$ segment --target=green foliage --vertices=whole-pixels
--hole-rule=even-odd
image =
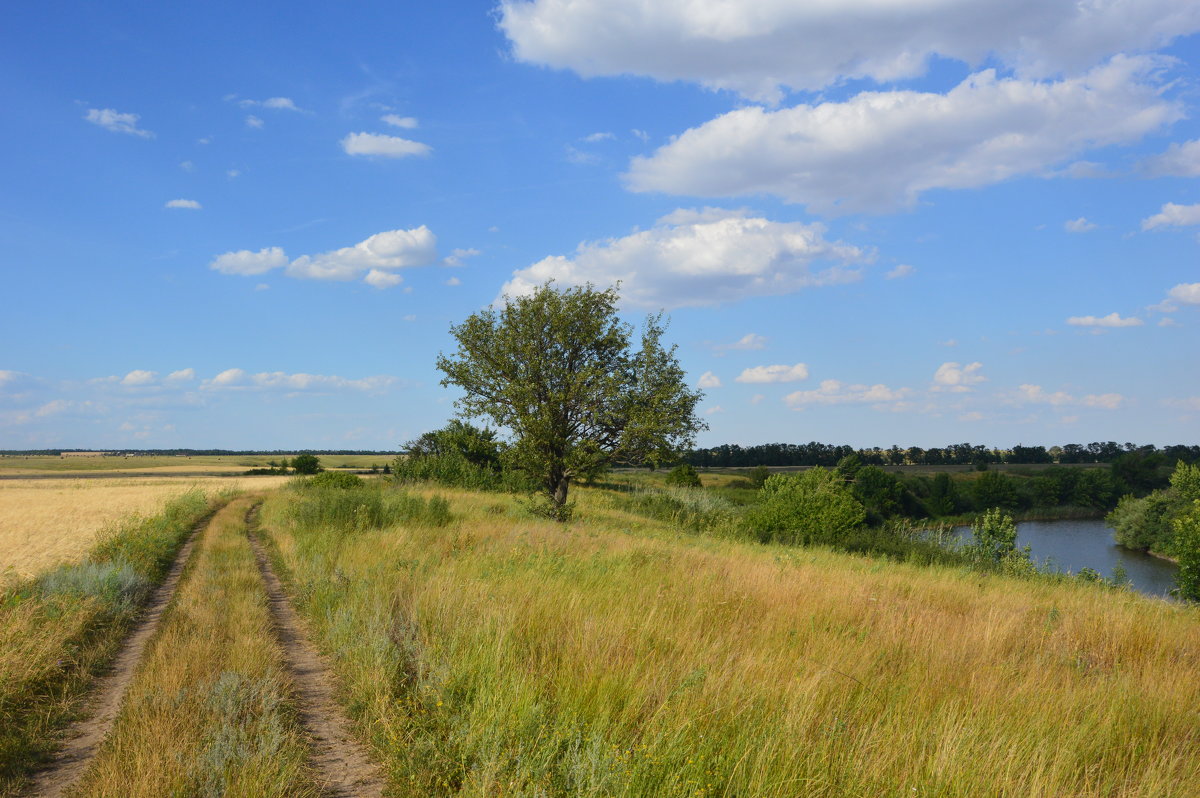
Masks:
[[[1091,468],[1083,471],[1077,478],[1072,498],[1072,503],[1078,506],[1099,509],[1111,507],[1116,494],[1116,486],[1110,470],[1099,468]]]
[[[1170,477],[1169,483],[1172,489],[1181,501],[1188,502],[1200,500],[1200,463],[1190,465],[1179,461]]]
[[[309,482],[303,482],[296,486],[296,498],[288,503],[288,514],[300,527],[341,532],[350,532],[384,528],[404,523],[444,527],[451,519],[448,502],[444,498],[435,496],[428,500],[397,490],[385,489],[377,485],[368,485],[358,488],[328,487],[315,487]]]
[[[735,527],[739,516],[736,507],[725,499],[708,491],[698,491],[686,488],[669,488],[665,489],[643,488],[630,493],[614,494],[614,501],[618,506],[648,517],[667,522],[691,532],[704,533],[724,531],[731,532]]]
[[[305,488],[322,489],[340,489],[349,490],[363,487],[365,483],[358,475],[342,472],[331,472],[327,471],[318,474],[302,482],[301,486]]]
[[[698,488],[702,487],[702,483],[698,473],[694,467],[688,464],[684,464],[676,467],[669,472],[665,479],[665,484],[669,486],[688,488]]]
[[[862,467],[862,461],[858,454],[853,453],[841,458],[838,462],[836,468],[837,472],[842,479],[846,481],[853,481]]]
[[[1117,543],[1128,548],[1146,551],[1152,550],[1161,552],[1171,547],[1174,532],[1171,521],[1178,503],[1175,497],[1167,492],[1157,491],[1141,499],[1129,495],[1122,497],[1116,508],[1107,515],[1106,520],[1114,529],[1114,538]]]
[[[954,480],[946,472],[941,472],[935,475],[931,483],[929,495],[926,501],[926,507],[930,515],[935,516],[951,515],[958,512],[959,506],[958,492]]]
[[[1174,520],[1175,542],[1175,552],[1180,566],[1176,576],[1176,594],[1185,601],[1200,602],[1200,498],[1192,501],[1190,509]]]
[[[291,466],[297,475],[312,475],[320,473],[323,469],[320,464],[319,458],[315,455],[309,454],[301,454],[292,459]]]
[[[968,547],[968,551],[983,562],[999,564],[1014,560],[1029,561],[1029,546],[1019,550],[1016,545],[1017,537],[1017,529],[1012,517],[1006,514],[998,507],[984,512],[972,526],[973,541]]]
[[[980,509],[997,507],[1015,511],[1019,505],[1018,493],[1013,479],[1001,472],[995,471],[987,471],[978,475],[972,485],[972,490],[975,506]]]
[[[762,489],[762,501],[747,512],[747,524],[760,541],[805,544],[821,543],[835,545],[839,540],[860,529],[866,520],[865,510],[836,472],[817,467],[797,474],[777,474],[768,478]]]
[[[747,474],[748,480],[752,483],[753,487],[757,489],[762,487],[771,474],[770,470],[765,466],[760,465],[751,469]]]
[[[472,465],[493,470],[501,469],[501,456],[503,449],[494,430],[478,427],[458,419],[452,419],[445,428],[425,433],[406,445],[409,458],[438,457],[459,457]]]
[[[441,384],[459,386],[465,394],[456,404],[465,417],[486,417],[516,438],[510,454],[512,464],[530,476],[550,503],[564,507],[571,481],[596,476],[611,464],[659,464],[674,459],[704,426],[694,413],[702,394],[688,388],[673,347],[665,348],[660,341],[665,330],[661,315],[647,317],[638,352],[631,349],[632,328],[618,320],[616,288],[600,291],[590,285],[558,291],[548,282],[528,296],[510,297],[502,308],[487,308],[450,327],[459,349],[451,356],[440,355],[436,365],[446,375]]]
[[[863,506],[869,522],[875,526],[885,519],[902,515],[906,506],[906,492],[899,479],[877,466],[866,466],[857,469],[852,488],[853,494]],[[839,465],[838,474],[843,473]]]

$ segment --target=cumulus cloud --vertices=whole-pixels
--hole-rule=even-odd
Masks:
[[[337,390],[353,390],[367,392],[378,392],[398,382],[394,376],[374,376],[357,379],[349,379],[341,376],[300,373],[270,372],[249,373],[240,368],[232,368],[221,372],[213,378],[202,383],[201,387],[206,390],[281,390],[291,392],[325,392]]]
[[[809,374],[806,364],[802,363],[791,365],[766,365],[747,368],[736,378],[736,382],[753,384],[766,383],[784,383],[802,380],[807,378]]]
[[[1145,323],[1142,319],[1134,317],[1121,317],[1116,311],[1100,318],[1091,315],[1070,317],[1067,320],[1067,324],[1075,326],[1115,328],[1141,326]]]
[[[238,104],[243,108],[254,107],[261,107],[274,110],[286,110],[298,112],[303,112],[303,109],[297,106],[292,99],[284,97],[274,97],[259,101],[248,99],[240,100]]]
[[[1077,397],[1065,391],[1046,392],[1041,386],[1033,384],[1022,384],[1010,398],[1019,404],[1044,404],[1056,407],[1077,406],[1111,410],[1117,409],[1125,402],[1125,397],[1118,393],[1090,394],[1081,397]]]
[[[614,133],[608,132],[595,132],[585,136],[584,136],[582,140],[588,143],[597,143],[602,141],[615,139]]]
[[[270,247],[254,252],[247,250],[225,253],[216,257],[210,264],[210,268],[224,274],[247,275],[258,275],[287,264],[288,260],[282,248],[278,247]]]
[[[1017,176],[1042,174],[1056,164],[1088,148],[1131,142],[1182,117],[1182,106],[1163,98],[1155,74],[1165,61],[1156,57],[1117,57],[1082,76],[1047,83],[999,76],[992,69],[973,74],[946,94],[911,91],[863,92],[846,101],[804,105],[773,111],[758,107],[738,108],[681,134],[649,156],[634,157],[624,178],[630,190],[699,196],[741,196],[766,193],[820,212],[891,211],[912,206],[922,193],[933,189],[964,189],[990,185]]]
[[[465,266],[465,259],[482,254],[480,250],[472,248],[456,248],[451,251],[450,255],[443,259],[443,265],[447,267],[458,267]]]
[[[427,156],[433,149],[423,143],[389,135],[360,132],[350,134],[341,140],[343,151],[350,155],[376,156],[390,158],[400,158],[412,156]]]
[[[154,384],[157,380],[157,373],[153,371],[141,370],[133,370],[126,374],[121,380],[121,384],[127,386],[145,386]]]
[[[697,386],[701,388],[716,388],[723,387],[720,378],[711,371],[707,371],[698,379]]]
[[[167,375],[164,382],[171,383],[176,383],[187,382],[195,379],[195,371],[192,367],[174,371]]]
[[[704,411],[706,416],[711,416],[716,414],[725,412],[725,409],[720,405],[716,405],[711,407],[710,407]]]
[[[1158,155],[1143,160],[1139,165],[1140,170],[1152,176],[1195,177],[1200,177],[1200,139],[1183,142],[1172,143],[1166,151]]]
[[[1180,205],[1173,203],[1166,203],[1161,207],[1160,212],[1143,220],[1140,227],[1144,231],[1156,229],[1162,227],[1172,227],[1191,226],[1200,224],[1200,204],[1188,205]]]
[[[916,268],[908,264],[900,264],[885,273],[885,278],[889,280],[904,278],[915,273]]]
[[[585,77],[637,74],[667,82],[681,80],[736,92],[754,100],[777,101],[785,88],[813,91],[847,79],[869,78],[883,83],[925,75],[934,55],[976,65],[992,57],[1028,76],[1043,76],[1081,71],[1115,53],[1151,50],[1200,29],[1200,6],[1177,0],[1138,0],[1134,2],[1078,2],[1074,0],[939,0],[935,2],[883,2],[868,0],[810,3],[749,0],[733,3],[722,0],[501,0],[499,23],[517,60],[572,70]]]
[[[902,401],[912,393],[910,389],[905,388],[893,389],[883,384],[868,385],[862,384],[847,384],[831,379],[822,381],[818,389],[805,391],[796,391],[784,397],[784,402],[794,409],[800,410],[812,405],[867,404],[885,405]]]
[[[1097,225],[1089,221],[1084,217],[1080,217],[1076,219],[1069,220],[1064,223],[1064,229],[1070,233],[1084,233],[1093,231],[1097,229]]]
[[[245,119],[246,126],[256,129],[260,129],[264,127],[264,121],[260,118],[254,115],[248,115]]]
[[[418,127],[418,120],[413,117],[402,117],[395,114],[388,114],[381,117],[382,121],[389,125],[405,129],[414,129]]]
[[[946,362],[939,366],[934,375],[931,390],[960,393],[972,391],[972,387],[987,380],[979,372],[982,368],[982,362],[975,362],[962,366],[957,362]]]
[[[1178,284],[1168,291],[1168,296],[1172,299],[1185,304],[1200,305],[1200,282],[1189,284]]]
[[[355,245],[315,255],[304,255],[290,261],[281,247],[266,248],[256,252],[245,250],[223,253],[210,262],[210,268],[225,274],[248,275],[261,274],[284,266],[287,276],[300,279],[347,281],[363,278],[367,284],[380,289],[398,285],[403,279],[391,272],[398,269],[428,265],[437,261],[436,237],[425,225],[413,229],[385,231],[371,236]]]
[[[195,200],[185,199],[174,199],[165,203],[165,208],[178,209],[187,209],[198,210],[202,209],[202,204]]]
[[[566,287],[591,283],[605,287],[620,282],[623,301],[636,306],[655,308],[714,305],[755,296],[789,294],[805,288],[850,282],[860,279],[859,272],[847,266],[871,260],[872,253],[851,245],[824,239],[825,227],[819,224],[786,223],[729,212],[706,211],[677,211],[660,220],[653,228],[619,238],[580,244],[573,256],[551,256],[515,273],[501,290],[501,295],[526,295],[551,278]]]
[[[121,113],[112,109],[94,109],[89,109],[84,119],[109,131],[128,134],[144,138],[154,138],[154,133],[138,128],[139,115],[131,113]]]
[[[749,333],[732,343],[714,345],[713,350],[717,352],[734,351],[742,351],[761,350],[765,348],[768,339],[764,336],[753,333]]]

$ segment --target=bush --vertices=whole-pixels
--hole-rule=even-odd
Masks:
[[[1174,520],[1175,542],[1175,550],[1180,567],[1176,575],[1176,594],[1185,601],[1200,602],[1200,498],[1193,501],[1190,510]]]
[[[326,471],[301,482],[302,487],[320,489],[324,488],[335,489],[353,489],[363,487],[364,481],[359,477],[353,474],[342,472],[330,472]]]
[[[1029,546],[1019,550],[1016,545],[1017,537],[1017,529],[1012,517],[1006,514],[999,508],[994,508],[985,512],[976,520],[971,529],[974,540],[968,547],[968,551],[977,558],[988,563],[1002,564],[1009,560],[1029,560]]]
[[[684,464],[678,466],[670,471],[665,478],[665,484],[673,487],[694,488],[698,488],[702,487],[702,483],[696,470],[691,464]]]
[[[291,462],[291,466],[295,473],[299,475],[312,475],[320,473],[324,470],[321,466],[317,456],[310,454],[302,454],[295,457]]]
[[[766,466],[760,465],[753,468],[748,472],[747,476],[749,480],[755,488],[761,488],[770,476],[770,471]]]
[[[861,528],[865,521],[865,511],[836,472],[817,467],[797,474],[777,474],[768,478],[762,489],[762,502],[747,512],[747,524],[760,541],[805,544],[820,543],[836,545],[840,539]]]

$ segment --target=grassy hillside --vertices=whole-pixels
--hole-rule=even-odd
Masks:
[[[332,654],[361,733],[372,741],[398,795],[1023,796],[1185,796],[1200,793],[1200,613],[1191,608],[1081,584],[985,575],[963,569],[911,566],[820,550],[765,546],[688,534],[629,511],[630,503],[613,493],[583,489],[576,521],[565,527],[531,518],[511,499],[495,494],[448,492],[452,521],[409,504],[407,513],[381,513],[379,497],[339,497],[287,491],[268,499],[262,517],[318,642]]]

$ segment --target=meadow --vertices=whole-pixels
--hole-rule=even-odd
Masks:
[[[729,476],[712,476],[704,491],[662,491],[653,480],[576,489],[575,519],[564,525],[536,518],[518,496],[435,486],[338,477],[323,488],[301,479],[242,499],[191,494],[164,525],[147,518],[115,532],[76,565],[44,574],[0,602],[0,705],[16,734],[0,740],[0,795],[16,789],[30,762],[45,758],[132,611],[148,562],[161,563],[187,524],[219,504],[127,692],[117,723],[76,789],[80,795],[307,795],[321,788],[294,683],[274,634],[247,539],[246,512],[261,499],[256,525],[311,640],[328,655],[341,703],[396,796],[1186,796],[1200,793],[1200,609],[1077,580],[984,572],[960,565],[920,565],[822,548],[758,544],[739,533]],[[73,668],[62,668],[62,657],[81,640],[93,640]],[[157,528],[157,558],[138,557],[147,535]],[[98,582],[93,570],[120,575],[127,559],[135,574]],[[102,582],[111,588],[90,590],[61,587]]]

